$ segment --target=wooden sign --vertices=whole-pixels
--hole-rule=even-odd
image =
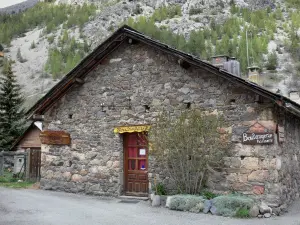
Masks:
[[[260,145],[273,144],[274,142],[274,135],[273,133],[269,133],[265,132],[267,133],[243,133],[242,136],[242,143],[246,145]]]
[[[70,134],[63,131],[55,131],[45,130],[47,131],[42,131],[40,135],[41,142],[42,144],[53,145],[70,145],[71,141]]]

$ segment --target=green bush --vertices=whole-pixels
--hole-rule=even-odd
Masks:
[[[4,171],[4,172],[3,176],[0,176],[0,183],[4,183],[17,182],[18,180],[17,178],[13,177],[13,173],[12,172]]]
[[[218,195],[213,193],[209,191],[204,191],[200,194],[207,199],[209,199],[209,200],[214,198],[218,196]]]
[[[205,199],[204,198],[200,196],[190,195],[175,195],[174,197],[173,195],[170,201],[170,207],[169,207],[171,210],[186,211],[198,213],[203,211],[204,207],[204,203]]]
[[[155,193],[158,195],[166,195],[167,193],[163,184],[162,183],[158,183],[154,188]]]
[[[191,7],[189,11],[189,15],[194,15],[203,13],[203,9],[199,8]]]
[[[275,70],[277,66],[277,62],[278,60],[276,52],[275,51],[271,53],[268,56],[268,60],[266,66],[267,69],[270,70]]]
[[[244,196],[236,195],[228,195],[224,196],[221,196],[217,197],[212,200],[213,206],[215,206],[217,210],[217,214],[228,217],[232,217],[244,215],[246,211],[246,210],[250,210],[253,206],[254,204],[254,200],[250,198]]]
[[[152,16],[152,18],[155,22],[156,21],[160,22],[169,18],[174,18],[176,16],[181,16],[182,14],[181,10],[181,6],[179,5],[170,5],[172,6],[167,6],[161,7],[155,10]]]
[[[237,212],[235,216],[239,218],[249,218],[250,217],[249,213],[249,209],[241,208],[237,211]]]

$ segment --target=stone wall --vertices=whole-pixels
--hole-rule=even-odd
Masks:
[[[278,109],[266,99],[260,98],[255,94],[224,79],[194,67],[186,70],[178,66],[176,58],[142,44],[136,45],[123,44],[85,78],[85,84],[73,88],[45,114],[45,129],[64,130],[71,134],[72,142],[71,146],[42,146],[42,173],[41,186],[46,189],[50,189],[93,194],[118,196],[123,192],[123,152],[122,135],[114,134],[113,128],[120,125],[152,124],[157,116],[163,109],[169,111],[171,115],[177,115],[186,108],[187,103],[191,103],[191,108],[204,108],[215,113],[222,113],[230,124],[229,130],[232,134],[233,149],[233,156],[227,159],[227,169],[217,174],[211,174],[208,185],[211,189],[222,192],[229,191],[237,191],[255,196],[259,199],[263,199],[277,207],[283,203],[282,190],[282,180],[287,177],[287,170],[281,171],[281,165],[285,165],[281,155],[290,146],[278,144],[277,136],[274,145],[262,146],[246,146],[241,144],[241,137],[243,133],[258,121],[270,131],[276,132],[277,123],[281,117]],[[163,181],[169,190],[174,190],[173,182],[166,176],[166,172],[159,166],[155,164],[155,160],[150,155],[149,162],[149,177],[152,184],[154,176]],[[293,143],[291,151],[296,151],[300,143]],[[290,193],[293,185],[289,185],[286,190]],[[285,126],[290,126],[288,121]]]

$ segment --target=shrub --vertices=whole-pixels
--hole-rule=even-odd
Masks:
[[[200,194],[207,199],[209,199],[209,200],[214,198],[218,196],[218,195],[213,193],[209,191],[204,191]]]
[[[246,210],[250,210],[251,208],[254,204],[254,200],[250,198],[244,196],[236,195],[229,195],[225,196],[221,196],[217,197],[212,200],[213,204],[216,208],[218,214],[223,216],[230,217],[245,215]]]
[[[154,187],[155,193],[158,195],[166,195],[167,194],[164,186],[162,183],[159,183],[155,186]]]
[[[200,193],[208,174],[208,169],[218,168],[222,167],[223,162],[223,157],[230,154],[229,134],[225,131],[222,135],[219,131],[221,127],[226,127],[226,124],[222,116],[210,115],[206,112],[194,109],[196,110],[188,110],[173,118],[166,113],[162,113],[157,119],[155,124],[149,133],[149,140],[152,144],[152,149],[151,153],[162,167],[167,167],[168,175],[173,178],[175,186],[179,189],[181,193],[190,194],[196,194]]]
[[[36,45],[34,41],[31,43],[30,49],[32,49],[36,48]]]
[[[175,195],[174,197],[173,195],[170,201],[170,208],[171,210],[186,211],[198,213],[202,211],[204,208],[204,203],[205,199],[204,198],[200,196],[190,195]]]
[[[249,218],[250,217],[249,213],[249,209],[241,208],[237,211],[237,212],[235,216],[239,218]]]
[[[266,65],[266,68],[269,70],[275,70],[277,66],[277,61],[278,61],[276,52],[274,50],[274,52],[269,54],[268,57],[268,61]]]
[[[199,14],[203,13],[203,9],[201,8],[199,8],[191,7],[189,11],[189,15],[192,15]]]
[[[19,62],[22,63],[26,62],[27,60],[23,58],[23,56],[21,54],[20,48],[18,48],[16,57]]]
[[[52,35],[47,38],[47,39],[50,45],[51,44],[54,42],[55,37],[56,36]]]

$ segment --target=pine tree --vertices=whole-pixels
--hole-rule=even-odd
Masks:
[[[18,136],[23,132],[25,123],[24,116],[24,110],[22,106],[24,100],[21,94],[21,89],[17,82],[16,78],[12,71],[11,66],[11,62],[8,62],[8,70],[4,71],[4,75],[0,79],[0,149],[9,150],[11,146]]]

